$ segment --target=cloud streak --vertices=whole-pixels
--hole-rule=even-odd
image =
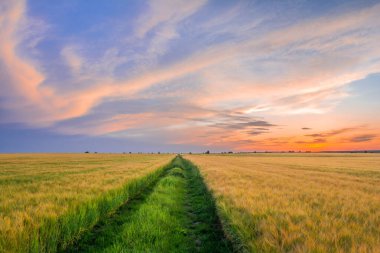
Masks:
[[[376,135],[372,134],[366,134],[364,135],[359,135],[354,137],[349,140],[352,142],[365,142],[372,141],[375,137],[376,139]]]
[[[380,38],[378,14],[380,10],[380,4],[369,6],[332,15],[321,14],[309,19],[300,18],[297,22],[274,26],[267,25],[277,21],[269,16],[252,16],[241,5],[237,5],[225,12],[226,22],[217,15],[209,17],[203,14],[213,8],[212,3],[203,0],[191,1],[149,1],[140,6],[144,10],[133,20],[128,20],[131,25],[129,32],[118,36],[127,39],[100,46],[102,52],[95,52],[101,40],[93,42],[94,48],[88,49],[83,42],[94,38],[86,38],[65,40],[54,47],[58,62],[68,70],[63,82],[55,79],[44,60],[52,58],[34,58],[23,49],[29,47],[42,54],[39,42],[50,43],[40,36],[37,42],[27,43],[24,38],[25,24],[34,20],[25,1],[1,2],[0,32],[3,36],[0,45],[0,86],[2,90],[0,104],[6,113],[1,122],[19,122],[34,127],[49,126],[60,132],[69,134],[106,135],[121,136],[126,133],[140,132],[139,136],[156,132],[153,128],[158,127],[162,133],[170,131],[185,131],[201,135],[206,132],[211,133],[207,141],[216,145],[228,145],[232,143],[258,143],[261,136],[272,135],[291,124],[280,124],[276,122],[284,115],[325,115],[334,110],[343,101],[352,96],[349,87],[352,82],[366,78],[370,74],[380,72],[380,51],[377,45]],[[174,97],[173,110],[166,107],[140,112],[129,112],[125,109],[111,110],[106,116],[98,117],[100,107],[108,102],[121,100],[130,101],[149,99],[153,101],[160,101]],[[294,141],[299,144],[311,142],[316,143],[326,139],[350,132],[351,128],[305,135],[315,139]],[[85,123],[69,126],[64,122],[94,116],[92,120]],[[349,140],[354,143],[365,142],[367,135],[360,135]],[[227,137],[223,135],[223,131],[230,131]],[[149,125],[154,121],[158,125]]]

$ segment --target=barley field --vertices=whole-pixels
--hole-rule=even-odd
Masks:
[[[184,156],[144,154],[21,154],[7,155],[0,155],[0,252],[252,252],[380,252],[380,154],[276,154],[188,155]]]
[[[259,154],[245,155],[187,155],[186,157],[198,166],[208,186],[212,191],[216,200],[216,205],[224,226],[224,230],[239,247],[239,251],[260,252],[380,252],[380,154]]]
[[[127,202],[118,209],[113,215],[105,217],[98,223],[94,229],[86,231],[76,243],[64,251],[66,252],[107,252],[111,253],[128,252],[166,252],[180,253],[193,252],[209,252],[228,253],[232,250],[220,227],[212,196],[207,190],[198,170],[189,162],[177,156],[165,170],[155,184],[147,188],[139,197]]]
[[[0,154],[0,252],[51,252],[75,239],[82,230],[95,224],[100,216],[111,211],[124,202],[132,195],[154,178],[154,174],[157,169],[170,162],[174,155],[136,155],[126,154],[122,155],[110,154]]]

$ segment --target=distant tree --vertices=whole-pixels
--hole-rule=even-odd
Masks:
[[[229,151],[228,154],[233,154],[233,151]]]
[[[208,150],[204,153],[206,154],[210,154],[210,151]]]
[[[85,151],[86,154],[90,153],[88,152],[90,151]]]
[[[94,152],[96,154],[99,152]]]
[[[132,152],[129,152],[130,155]]]
[[[189,152],[189,154],[192,154],[192,152]]]
[[[157,153],[160,154],[160,151]]]

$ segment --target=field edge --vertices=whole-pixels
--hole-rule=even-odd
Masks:
[[[82,205],[73,207],[70,209],[63,215],[56,218],[45,218],[41,226],[34,230],[34,233],[29,236],[28,252],[55,252],[64,250],[75,242],[86,231],[90,229],[103,217],[109,215],[130,199],[137,195],[147,187],[156,181],[170,166],[174,158],[169,163],[156,169],[152,172],[142,177],[131,180],[127,182],[120,188],[111,190],[104,194]]]
[[[243,253],[249,252],[248,248],[242,241],[236,229],[232,224],[227,214],[224,209],[217,205],[217,200],[213,192],[209,187],[206,182],[200,170],[199,166],[194,163],[188,158],[182,158],[186,167],[192,169],[196,175],[197,179],[201,182],[199,184],[205,189],[204,191],[206,194],[205,199],[206,197],[213,207],[214,211],[219,223],[220,229],[223,233],[223,235],[231,248],[232,252],[236,252]]]
[[[197,167],[187,160],[178,155],[170,164],[166,166],[166,170],[148,187],[142,195],[123,204],[112,214],[99,221],[92,230],[88,230],[73,245],[68,247],[64,252],[100,252],[104,251],[111,252],[124,252],[127,248],[127,252],[141,252],[142,248],[148,248],[154,252],[237,252],[232,245],[223,228],[215,207],[215,202],[204,181]],[[179,203],[175,204],[165,199],[162,181],[175,178],[180,182],[182,195],[179,199]],[[163,202],[161,214],[157,215],[158,210],[149,212],[145,208],[150,204],[149,200],[158,201],[157,196],[161,194]],[[162,225],[154,226],[159,221],[153,220],[144,226],[144,221],[152,218],[161,220]],[[167,198],[175,198],[176,192],[173,187],[173,192],[166,191]],[[172,222],[166,223],[165,217],[166,210],[171,216]],[[162,226],[159,232],[155,233],[155,228]],[[173,205],[178,207],[170,211],[166,208],[172,208]],[[181,224],[178,228],[172,224]],[[169,237],[175,233],[174,239]],[[169,189],[174,185],[168,184]],[[143,211],[139,211],[143,205]],[[140,214],[144,217],[142,221]]]

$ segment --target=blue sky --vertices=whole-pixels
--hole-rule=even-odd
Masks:
[[[179,1],[60,1],[53,4],[49,1],[32,1],[14,0],[0,3],[0,115],[0,152],[81,152],[85,150],[104,152],[171,151],[280,150],[380,149],[378,108],[380,55],[378,44],[380,37],[380,1],[213,1],[209,0]]]

